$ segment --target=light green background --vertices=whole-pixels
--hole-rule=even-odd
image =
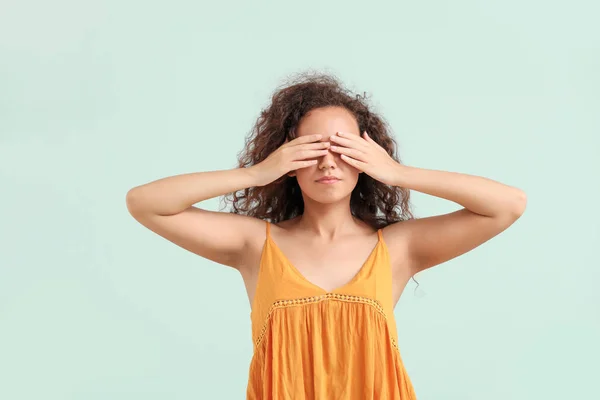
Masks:
[[[400,144],[401,157],[408,165],[482,175],[526,190],[529,201],[526,213],[513,227],[476,250],[419,275],[421,296],[410,281],[396,310],[402,355],[420,400],[600,399],[598,379],[600,351],[599,234],[600,32],[597,23],[600,8],[595,1],[534,1],[334,2],[230,1],[226,2],[58,1],[10,0],[0,6],[0,248],[0,398],[8,400],[185,399],[244,399],[251,352],[249,306],[240,276],[235,271],[204,260],[177,247],[139,225],[126,211],[125,194],[130,187],[169,175],[233,167],[246,134],[275,87],[289,75],[311,67],[338,75],[352,90],[371,93],[374,106],[388,120]],[[457,210],[455,203],[413,192],[416,214],[421,217]],[[216,211],[220,203],[215,198],[201,205]]]

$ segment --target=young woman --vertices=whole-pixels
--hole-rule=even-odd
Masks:
[[[468,252],[508,228],[523,214],[527,200],[523,191],[482,177],[401,165],[396,148],[385,121],[371,110],[363,97],[353,95],[333,77],[325,75],[305,75],[276,91],[268,108],[261,113],[235,169],[184,174],[158,180],[131,189],[127,195],[127,209],[141,224],[172,242],[207,259],[237,269],[243,278],[251,305],[254,354],[250,364],[247,399],[341,399],[416,399],[414,390],[401,359],[393,310],[408,280],[417,273]],[[447,214],[415,219],[409,208],[410,189],[456,202],[464,208]],[[214,212],[192,206],[204,200],[232,194],[232,212]]]

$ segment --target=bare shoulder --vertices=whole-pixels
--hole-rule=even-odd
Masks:
[[[411,275],[409,253],[408,248],[409,244],[408,237],[408,231],[410,228],[406,222],[408,221],[398,221],[382,228],[382,235],[388,249],[391,264],[395,281],[407,282]]]
[[[393,259],[397,269],[412,276],[421,271],[441,264],[471,251],[504,231],[520,217],[522,210],[513,211],[511,210],[499,213],[495,216],[486,216],[475,213],[463,207],[458,210],[444,214],[398,222],[386,226],[383,231],[389,244],[390,254]]]
[[[271,232],[275,232],[275,235],[287,235],[285,234],[293,235],[295,232],[295,227],[297,223],[301,218],[297,216],[290,219],[280,221],[276,223],[270,223]]]
[[[212,211],[192,206],[181,212],[173,215],[163,215],[141,212],[132,204],[128,204],[130,213],[137,221],[150,230],[178,246],[202,257],[217,263],[241,270],[252,267],[253,263],[249,262],[262,246],[261,238],[264,242],[265,234],[265,222],[258,218],[226,212]]]

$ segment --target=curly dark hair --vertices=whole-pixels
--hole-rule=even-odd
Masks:
[[[291,78],[288,82],[277,88],[267,109],[263,109],[245,142],[246,146],[238,155],[238,167],[242,168],[258,164],[288,140],[295,139],[297,128],[302,118],[311,110],[324,107],[333,106],[343,107],[355,116],[360,132],[367,131],[371,138],[386,150],[393,159],[400,163],[396,150],[397,146],[384,119],[372,111],[366,101],[366,93],[362,95],[355,95],[343,86],[337,78],[331,75],[308,71]],[[295,177],[286,175],[265,186],[248,188],[228,195],[223,200],[232,203],[232,213],[252,216],[275,223],[301,215],[304,210],[304,203],[299,185]],[[362,172],[351,195],[350,206],[352,214],[359,219],[378,229],[395,222],[414,218],[410,208],[409,189],[385,185]]]

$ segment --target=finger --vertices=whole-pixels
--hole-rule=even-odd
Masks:
[[[363,133],[363,136],[365,139],[366,140],[373,145],[379,150],[387,154],[387,151],[371,138],[371,137],[365,130]]]
[[[335,135],[330,136],[330,142],[338,143],[346,147],[350,147],[360,149],[365,149],[367,145],[367,141],[356,135],[342,132],[339,132]]]
[[[293,171],[294,170],[295,170],[308,167],[312,165],[314,165],[319,161],[317,160],[307,160],[305,161],[297,161],[292,164]]]
[[[327,149],[322,149],[318,150],[302,150],[295,153],[293,157],[293,161],[302,160],[310,158],[314,158],[321,157],[327,154],[330,151]]]
[[[317,142],[305,144],[303,144],[296,146],[296,149],[301,150],[325,149],[329,148],[331,144],[331,143],[327,141],[328,142]]]
[[[342,153],[341,158],[341,159],[348,164],[356,168],[361,171],[364,171],[364,167],[366,166],[366,163],[360,161],[350,157]]]
[[[358,143],[366,144],[364,143],[366,142],[363,137],[359,134],[358,135],[353,133],[341,131],[337,131],[335,136],[346,138],[346,139],[355,141]]]
[[[359,150],[342,146],[332,145],[330,148],[331,151],[351,157],[362,161],[366,161],[365,158],[365,153]]]
[[[302,136],[297,137],[285,144],[286,145],[294,146],[297,145],[301,144],[310,143],[320,140],[322,138],[322,134],[316,134],[312,135]]]

